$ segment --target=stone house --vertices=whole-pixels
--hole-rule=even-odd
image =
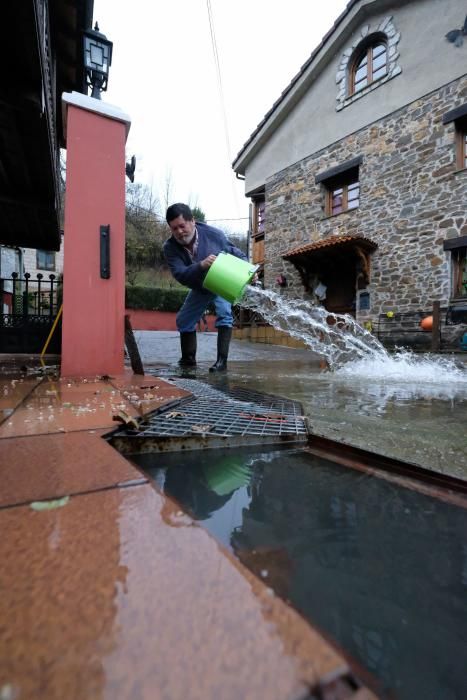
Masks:
[[[464,0],[352,0],[244,145],[232,165],[238,176],[245,179],[246,196],[252,198],[251,246],[253,261],[264,264],[264,285],[292,297],[310,298],[331,311],[353,313],[359,322],[374,323],[383,316],[430,309],[437,300],[443,309],[456,304],[467,310],[467,49],[466,4]]]

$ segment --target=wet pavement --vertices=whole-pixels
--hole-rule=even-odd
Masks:
[[[346,467],[301,448],[269,447],[185,453],[182,461],[179,454],[135,454],[134,461],[191,515],[228,548],[246,566],[335,641],[378,681],[377,692],[384,698],[403,700],[466,700],[465,659],[459,654],[467,629],[465,533],[467,529],[467,499],[465,495],[454,505],[441,500],[436,490],[427,495],[400,483]]]
[[[254,362],[259,363],[264,361],[295,360],[299,358],[307,362],[311,360],[319,367],[319,357],[308,350],[302,350],[281,346],[236,340],[232,340],[229,356],[229,362]],[[143,363],[149,365],[153,363],[158,364],[176,365],[180,356],[179,334],[174,331],[135,331],[134,334]],[[197,361],[201,369],[206,369],[216,361],[216,355],[217,333],[207,332],[199,332],[197,336]],[[267,391],[267,387],[263,387],[263,391]]]
[[[303,620],[218,547],[214,540],[148,484],[72,497],[66,505],[53,511],[37,512],[25,505],[0,512],[3,538],[10,543],[11,555],[2,561],[2,575],[0,660],[1,697],[93,700],[99,698],[155,699],[210,698],[301,698],[325,676],[346,670],[345,662]]]
[[[363,700],[374,697],[361,683],[375,687],[369,674],[351,662],[278,597],[266,583],[252,573],[183,511],[181,507],[101,438],[118,424],[137,420],[151,410],[176,402],[188,394],[163,379],[178,371],[179,338],[174,332],[135,332],[147,373],[144,378],[131,375],[60,380],[52,374],[3,366],[0,372],[0,529],[3,536],[0,541],[0,700],[24,698],[81,700],[146,698],[150,700],[268,698],[305,700],[324,696],[324,688],[340,689],[341,697]],[[320,369],[319,358],[309,351],[233,340],[227,374],[213,375],[207,372],[216,355],[216,333],[199,333],[198,367],[190,376],[219,385],[238,385],[301,401],[315,433],[467,479],[466,396],[464,387],[419,387],[337,377]]]
[[[240,385],[300,401],[308,418],[310,430],[319,435],[459,478],[467,479],[467,382],[412,382],[409,377],[404,381],[373,377],[366,379],[342,376],[320,369],[318,356],[309,351],[237,340],[232,341],[228,374],[220,376],[209,374],[208,367],[216,357],[216,335],[212,333],[198,333],[198,366],[191,376],[207,381]],[[151,362],[167,362],[176,371],[174,364],[179,356],[178,334],[173,332],[150,332],[140,331],[135,334],[144,361],[149,368]],[[455,355],[455,360],[460,364],[467,364],[466,353]]]
[[[340,688],[346,698],[369,700],[376,697],[352,678],[347,661],[324,638],[182,511],[169,497],[162,495],[140,470],[123,458],[101,437],[116,427],[115,414],[124,423],[187,396],[186,392],[155,376],[90,377],[64,381],[31,365],[24,371],[0,361],[0,475],[2,486],[0,490],[0,700],[38,699],[42,700],[137,700],[272,698],[296,700],[321,696],[318,688]]]

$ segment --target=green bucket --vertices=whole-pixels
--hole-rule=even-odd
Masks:
[[[242,296],[246,286],[251,280],[259,267],[225,252],[222,252],[217,255],[216,259],[209,269],[202,286],[215,294],[222,297],[231,303],[236,303]]]
[[[244,457],[227,457],[218,461],[214,464],[203,464],[202,469],[207,487],[218,495],[223,496],[233,492],[239,488],[248,484],[251,476],[251,470],[246,466]]]

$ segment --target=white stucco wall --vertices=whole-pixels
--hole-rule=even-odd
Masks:
[[[49,279],[49,275],[53,274],[57,279],[63,272],[63,237],[62,235],[60,250],[55,252],[55,270],[45,270],[37,267],[37,262],[36,249],[28,248],[23,248],[23,260],[24,272],[31,274],[31,283],[37,282],[37,274],[40,272],[47,281]]]
[[[366,0],[366,16],[355,21],[359,6],[350,13],[346,25],[340,28],[331,42],[316,58],[320,71],[296,105],[271,135],[260,145],[263,137],[260,131],[251,147],[253,153],[257,143],[260,147],[249,162],[247,151],[244,168],[246,193],[260,186],[275,173],[349,135],[459,77],[467,72],[467,36],[459,49],[445,39],[447,31],[462,26],[467,10],[466,0],[412,0],[408,2],[382,2],[378,0]],[[336,76],[344,50],[349,47],[364,25],[370,25],[371,33],[386,16],[392,16],[396,28],[400,34],[398,63],[402,70],[400,74],[340,111],[336,110],[337,85]],[[297,94],[305,88],[305,80],[296,86]],[[373,9],[377,6],[381,9],[377,12]]]

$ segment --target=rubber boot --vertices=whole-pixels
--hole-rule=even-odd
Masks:
[[[196,355],[197,345],[196,331],[180,333],[181,354],[182,354],[178,364],[183,367],[192,367],[196,366]]]
[[[227,367],[227,361],[232,331],[232,327],[222,326],[218,328],[217,349],[217,361],[213,366],[209,368],[209,372],[217,372],[226,371]]]

